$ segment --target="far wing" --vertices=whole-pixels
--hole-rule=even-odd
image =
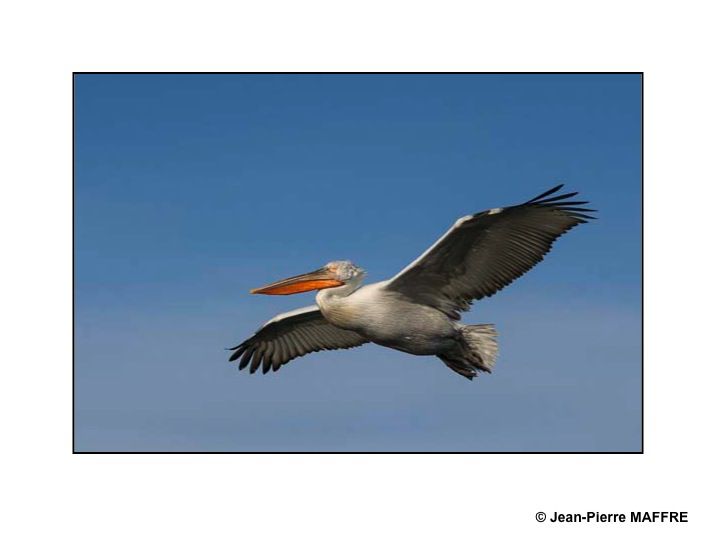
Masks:
[[[504,208],[497,208],[461,218],[452,228],[424,253],[385,285],[387,289],[406,296],[414,301],[438,308],[453,318],[459,318],[459,311],[467,310],[473,300],[491,296],[525,273],[542,260],[557,238],[572,228],[593,218],[587,213],[595,211],[585,207],[586,201],[567,200],[578,194],[570,193],[549,197],[564,187],[560,185],[523,204]]]
[[[359,334],[333,326],[324,317],[317,306],[310,306],[279,315],[268,322],[251,337],[234,348],[230,361],[240,359],[239,368],[241,370],[250,365],[250,373],[254,373],[262,364],[262,372],[266,373],[272,368],[275,372],[283,365],[293,359],[315,351],[337,349],[345,349],[359,346],[369,341]]]

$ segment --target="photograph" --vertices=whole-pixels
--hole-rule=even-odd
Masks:
[[[582,73],[75,73],[73,77],[74,267],[73,452],[494,453],[639,453],[643,452],[642,261],[642,74],[634,72]]]
[[[706,1],[679,6],[644,2],[365,2],[176,2],[83,3],[9,4],[2,39],[7,53],[2,114],[3,345],[0,399],[4,427],[2,539],[152,540],[478,540],[482,538],[685,540],[719,537],[713,487],[718,484],[716,428],[718,362],[714,362],[718,182],[714,182],[720,83],[712,51],[718,50],[717,18]]]

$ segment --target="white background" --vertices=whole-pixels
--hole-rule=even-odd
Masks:
[[[717,401],[719,351],[717,346],[718,150],[717,20],[709,2],[473,2],[262,2],[145,2],[17,2],[2,9],[0,38],[3,61],[0,109],[2,143],[0,213],[3,246],[1,383],[2,435],[0,535],[4,538],[334,538],[506,538],[529,534],[536,538],[664,537],[707,538],[717,534]],[[71,455],[71,71],[76,70],[282,70],[645,71],[645,455]],[[690,524],[566,525],[534,522],[536,511],[548,512],[687,510]]]

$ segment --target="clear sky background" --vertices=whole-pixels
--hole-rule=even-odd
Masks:
[[[635,451],[641,446],[640,196],[641,154],[641,81],[638,75],[123,75],[77,75],[75,82],[75,447],[82,451]],[[495,297],[477,303],[464,318],[465,323],[495,322],[500,334],[500,353],[495,372],[470,382],[449,370],[436,357],[416,357],[374,345],[307,355],[267,375],[238,372],[224,348],[239,343],[275,314],[315,302],[312,294],[279,297],[249,296],[248,289],[317,267],[330,260],[349,259],[368,270],[368,282],[390,278],[437,239],[460,215],[524,201],[561,182],[591,201],[600,219],[562,236],[544,262]]]

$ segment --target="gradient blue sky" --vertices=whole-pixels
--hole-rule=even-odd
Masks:
[[[75,443],[77,451],[638,451],[641,444],[640,200],[641,148],[641,80],[636,75],[80,75],[75,80]],[[470,382],[450,371],[435,357],[416,357],[371,345],[348,351],[322,352],[295,360],[275,374],[249,376],[228,362],[225,347],[236,345],[276,313],[313,303],[313,294],[267,298],[247,294],[250,288],[339,259],[350,259],[367,269],[370,281],[389,278],[424,250],[461,215],[529,199],[562,181],[598,208],[600,219],[561,238],[545,261],[500,294],[476,304],[466,322],[495,322],[500,333],[500,356],[494,373]]]

